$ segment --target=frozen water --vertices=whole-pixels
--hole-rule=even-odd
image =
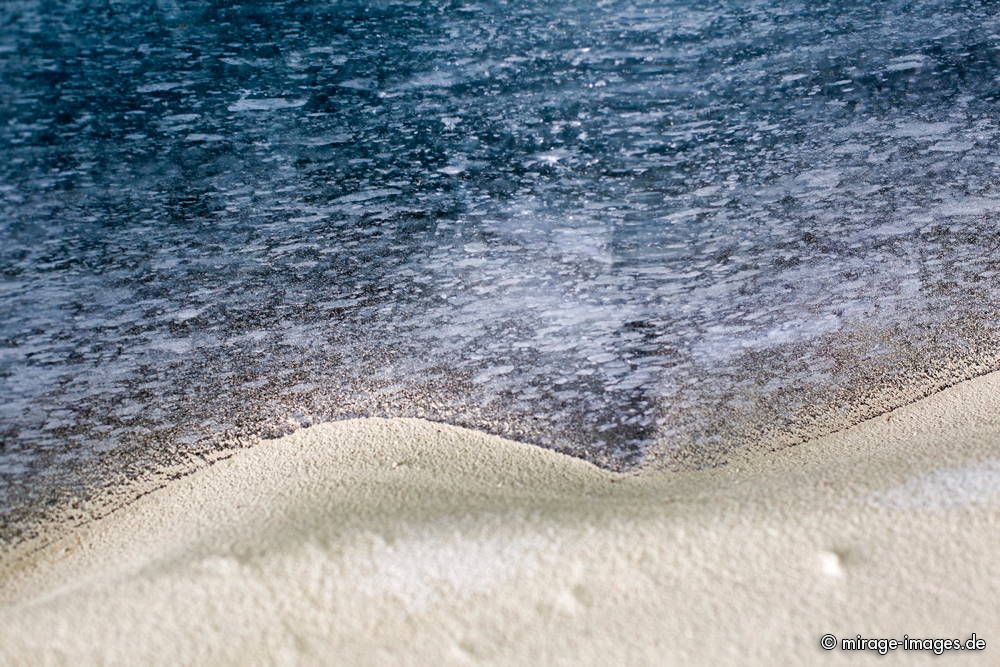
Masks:
[[[1000,277],[998,95],[1000,17],[993,2],[616,2],[383,2],[159,3],[14,0],[0,6],[0,268],[0,498],[7,528],[51,500],[217,447],[219,438],[273,434],[317,420],[360,415],[419,415],[505,434],[620,467],[654,456],[677,465],[712,464],[761,437],[779,446],[835,429],[997,365]]]

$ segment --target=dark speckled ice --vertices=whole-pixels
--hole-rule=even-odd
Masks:
[[[7,533],[47,504],[167,463],[198,457],[231,441],[345,416],[419,415],[515,437],[619,467],[657,458],[671,465],[708,465],[755,441],[785,445],[856,422],[968,376],[1000,367],[1000,12],[995,2],[753,2],[266,2],[8,1],[0,5],[0,515]]]

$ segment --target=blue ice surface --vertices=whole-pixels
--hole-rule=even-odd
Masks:
[[[679,465],[711,465],[752,442],[791,443],[847,425],[964,377],[997,368],[1000,220],[1000,15],[994,2],[951,1],[481,2],[116,2],[11,0],[0,6],[0,511],[11,523],[55,498],[123,478],[236,437],[279,434],[295,426],[348,416],[423,416],[520,438],[621,469],[655,458]]]

